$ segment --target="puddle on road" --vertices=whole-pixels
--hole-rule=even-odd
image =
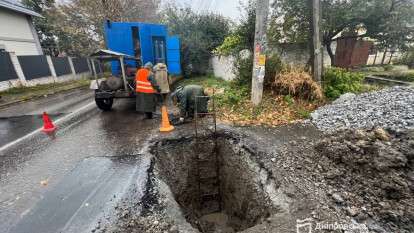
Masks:
[[[24,136],[29,133],[37,129],[42,127],[43,125],[42,115],[23,115],[25,116],[8,117],[4,118],[0,118],[0,147],[19,138]],[[52,114],[54,115],[49,115],[52,119],[56,119],[65,114]]]
[[[197,144],[194,139],[165,140],[158,143],[152,148],[152,152],[155,156],[155,170],[161,180],[167,184],[187,221],[195,228],[204,233],[217,232],[229,233],[242,231],[259,224],[276,211],[270,199],[267,187],[274,184],[271,175],[251,160],[251,153],[238,144],[238,140],[218,137],[216,146],[212,137],[206,137],[200,140],[202,144]],[[206,194],[215,194],[219,195],[209,198],[204,198]]]

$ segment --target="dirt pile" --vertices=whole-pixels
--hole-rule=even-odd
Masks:
[[[382,129],[345,131],[329,135],[314,147],[321,156],[317,158],[322,168],[322,173],[328,185],[333,187],[327,191],[335,202],[346,210],[348,216],[354,217],[359,222],[365,222],[371,230],[378,232],[414,232],[414,130],[406,131],[386,131]]]

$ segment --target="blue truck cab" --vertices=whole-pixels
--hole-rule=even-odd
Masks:
[[[137,64],[137,61],[126,61],[126,64],[132,67],[136,67],[151,61],[154,65],[158,63],[166,63],[170,74],[177,75],[181,75],[180,54],[180,42],[178,36],[169,36],[168,29],[166,25],[146,23],[136,22],[115,22],[107,21],[104,26],[106,46],[110,50],[133,56],[139,59],[142,64]],[[112,62],[112,73],[118,76],[121,72],[121,68],[119,62]]]

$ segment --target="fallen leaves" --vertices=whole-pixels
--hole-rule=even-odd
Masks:
[[[228,105],[224,104],[217,108],[218,118],[223,122],[239,126],[246,126],[250,125],[259,126],[259,125],[266,126],[277,126],[303,120],[304,116],[303,112],[307,113],[312,111],[318,107],[318,105],[309,101],[299,100],[295,100],[293,104],[286,103],[282,95],[275,95],[265,94],[262,104],[258,107],[254,107],[248,98],[235,105]]]

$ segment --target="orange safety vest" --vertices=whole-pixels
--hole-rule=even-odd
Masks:
[[[136,79],[135,77],[136,83],[136,92],[145,93],[156,93],[155,89],[152,86],[148,79],[150,75],[150,71],[146,69],[139,69],[136,75]]]

